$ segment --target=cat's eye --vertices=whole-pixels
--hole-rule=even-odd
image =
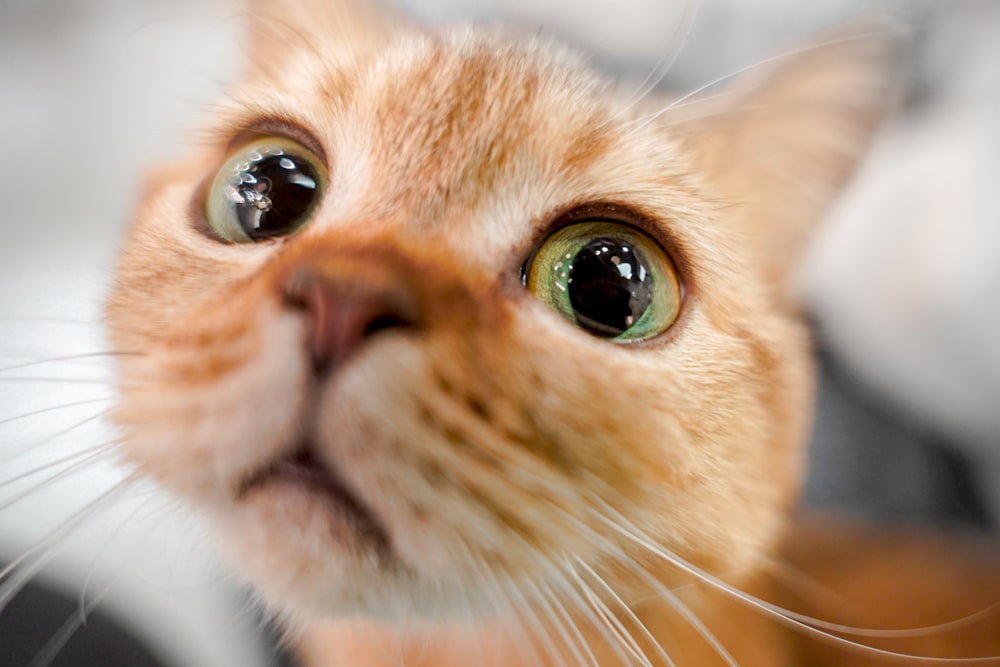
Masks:
[[[681,299],[681,290],[676,270],[667,253],[649,236],[629,226],[611,221],[596,220],[580,222],[561,228],[546,238],[529,259],[524,271],[525,285],[540,299],[568,320],[591,334],[619,342],[633,342],[648,339],[667,330],[678,317]]]
[[[282,137],[262,137],[247,143],[230,156],[214,179],[206,200],[205,214],[212,231],[222,240],[234,243],[249,243],[289,235],[308,222],[322,198],[326,183],[326,171],[321,161],[312,151],[296,141]]]

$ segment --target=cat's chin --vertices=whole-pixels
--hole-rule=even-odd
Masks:
[[[476,597],[455,582],[425,579],[395,555],[382,535],[372,532],[371,526],[324,491],[302,483],[297,474],[278,474],[247,489],[236,506],[215,515],[215,524],[221,539],[222,556],[256,589],[268,606],[292,627],[322,619],[367,617],[392,621],[452,617],[460,609],[464,618],[480,607],[469,603]]]
[[[344,477],[328,462],[322,461],[311,444],[306,441],[289,454],[281,457],[248,476],[239,486],[236,494],[237,502],[250,514],[248,520],[296,525],[303,530],[313,530],[320,539],[327,538],[332,542],[355,553],[373,551],[386,557],[391,557],[391,543],[386,529],[360,495],[351,489]]]
[[[256,587],[273,608],[298,620],[360,614],[382,617],[408,617],[424,610],[428,597],[420,592],[422,584],[394,553],[389,533],[360,493],[354,491],[332,462],[323,459],[313,446],[306,442],[255,470],[239,484],[231,505],[217,519],[227,557]]]
[[[386,582],[396,580],[401,573],[400,563],[391,550],[384,532],[361,510],[354,508],[327,480],[311,479],[312,471],[279,469],[290,465],[282,461],[274,471],[242,490],[237,502],[217,516],[216,524],[222,538],[223,556],[257,588],[273,608],[294,613],[296,617],[318,617],[360,612],[364,613],[381,612],[393,597],[384,590]]]
[[[255,532],[271,537],[265,540],[270,543],[297,544],[296,540],[306,539],[305,544],[321,551],[329,558],[345,560],[356,558],[374,559],[387,563],[394,560],[389,535],[381,522],[359,494],[354,491],[335,467],[321,459],[310,443],[303,443],[297,448],[260,468],[241,482],[236,493],[237,511],[242,515],[243,523],[249,524]]]

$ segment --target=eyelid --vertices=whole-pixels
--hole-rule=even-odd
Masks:
[[[530,253],[523,255],[521,267],[525,266],[542,242],[561,228],[587,220],[603,220],[628,226],[647,236],[660,246],[674,265],[682,291],[687,295],[693,292],[693,274],[690,254],[685,245],[669,228],[663,217],[654,215],[640,207],[615,201],[593,201],[572,205],[555,214],[543,218],[546,222],[535,227],[530,243]]]
[[[255,139],[270,136],[277,136],[286,137],[300,143],[315,154],[329,173],[330,166],[326,151],[322,143],[316,138],[316,134],[295,120],[269,116],[255,119],[237,130],[226,146],[225,151],[227,156],[251,142]]]

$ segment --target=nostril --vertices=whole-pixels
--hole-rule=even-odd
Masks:
[[[284,299],[287,306],[304,313],[306,320],[306,344],[317,372],[326,372],[343,363],[375,335],[388,331],[414,328],[417,324],[417,310],[414,296],[403,287],[377,288],[351,281],[335,279],[311,269],[303,269],[296,272],[285,285]]]

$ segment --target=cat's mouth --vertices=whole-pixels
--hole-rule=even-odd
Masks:
[[[390,553],[390,542],[387,531],[374,514],[348,485],[342,476],[335,468],[318,457],[312,444],[306,441],[290,453],[267,465],[244,479],[237,487],[236,498],[239,502],[259,489],[272,485],[291,485],[317,495],[322,498],[331,509],[347,519],[359,535],[383,553]]]

